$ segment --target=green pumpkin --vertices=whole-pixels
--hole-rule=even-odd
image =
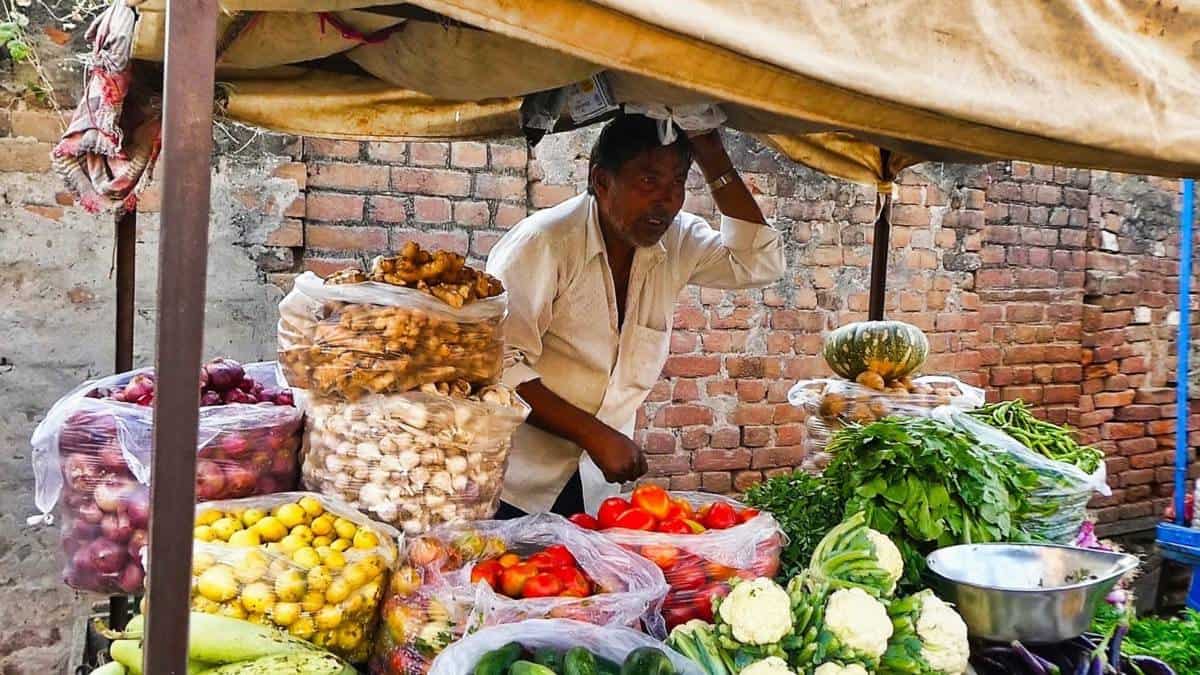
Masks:
[[[929,350],[928,340],[920,329],[910,324],[898,321],[866,321],[845,325],[829,333],[824,342],[823,355],[830,368],[838,375],[854,381],[862,372],[873,371],[889,381],[905,377],[918,369],[926,360]]]

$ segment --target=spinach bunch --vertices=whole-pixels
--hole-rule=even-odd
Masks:
[[[1133,620],[1121,645],[1121,650],[1123,654],[1152,656],[1163,660],[1179,673],[1200,673],[1200,612],[1189,609],[1177,618],[1145,617]],[[1120,619],[1123,612],[1106,603],[1102,603],[1093,622],[1093,631],[1109,634]]]
[[[751,487],[744,497],[748,505],[771,513],[779,523],[788,543],[782,551],[779,578],[790,579],[806,568],[817,545],[826,533],[842,522],[845,510],[841,495],[828,481],[799,469],[791,474],[776,476]]]
[[[1028,535],[1017,525],[1030,508],[1027,495],[1039,483],[1035,472],[1002,453],[993,453],[970,435],[936,420],[923,418],[889,417],[864,426],[849,426],[835,433],[827,447],[834,457],[824,476],[845,503],[846,515],[866,510],[870,526],[893,539],[905,557],[905,574],[901,588],[919,588],[925,567],[924,555],[937,548],[960,543],[1028,540]]]

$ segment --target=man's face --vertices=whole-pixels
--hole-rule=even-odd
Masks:
[[[626,163],[615,173],[600,167],[594,167],[591,179],[601,217],[616,235],[633,246],[646,247],[656,245],[682,208],[689,165],[675,147],[667,146],[645,151]]]

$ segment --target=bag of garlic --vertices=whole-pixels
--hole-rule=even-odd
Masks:
[[[528,406],[509,386],[492,385],[476,389],[461,381],[453,384],[425,385],[420,390],[400,394],[372,395],[353,401],[316,398],[306,401],[307,422],[304,439],[302,473],[306,487],[339,498],[377,519],[394,525],[413,536],[441,523],[491,518],[497,507],[513,433],[530,412]]]
[[[660,611],[668,586],[658,566],[597,533],[578,528],[556,514],[541,513],[505,521],[483,521],[438,527],[424,535],[406,539],[383,602],[383,619],[369,666],[372,675],[425,675],[435,657],[454,641],[486,627],[513,624],[530,619],[569,619],[601,626],[642,626],[653,636],[661,639],[666,634]]]
[[[445,251],[429,253],[410,242],[398,257],[376,257],[369,272],[351,268],[323,279],[309,271],[296,278],[292,291],[279,303],[278,360],[288,383],[321,396],[354,400],[364,395],[403,392],[425,384],[463,380],[475,386],[497,383],[503,366],[503,344],[500,327],[508,302],[499,281],[467,266],[461,255]]]

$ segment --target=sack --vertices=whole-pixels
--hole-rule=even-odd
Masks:
[[[640,632],[619,626],[601,626],[564,619],[533,619],[482,630],[451,645],[434,660],[428,675],[461,675],[473,672],[476,664],[486,654],[511,642],[516,642],[530,650],[551,648],[564,651],[573,647],[582,646],[597,656],[620,664],[630,652],[643,647],[659,649],[670,659],[678,675],[703,675],[698,665],[656,640]]]
[[[309,271],[297,277],[292,291],[280,302],[278,332],[279,361],[289,385],[312,391],[316,396],[356,399],[364,395],[407,391],[425,384],[462,380],[474,386],[497,383],[503,366],[503,342],[499,327],[506,311],[506,295],[502,294],[456,308],[420,290],[379,282],[366,281],[346,284],[329,284]]]
[[[63,578],[72,589],[110,594],[141,592],[144,572],[140,554],[148,537],[150,469],[153,440],[153,407],[88,396],[93,393],[129,384],[137,376],[152,377],[153,369],[145,368],[86,382],[56,402],[32,434],[36,505],[47,523],[61,498],[61,539],[67,560]],[[200,407],[197,446],[197,499],[202,501],[272,493],[295,488],[297,480],[297,452],[300,444],[301,410],[291,405],[233,403]],[[246,364],[245,374],[266,387],[276,387],[275,363]]]
[[[960,409],[973,409],[984,405],[985,397],[983,390],[947,376],[923,376],[912,380],[912,389],[878,390],[869,388],[854,382],[837,378],[824,378],[797,382],[789,391],[788,398],[791,405],[801,408],[806,413],[804,442],[805,458],[801,468],[811,471],[822,471],[832,458],[825,450],[833,433],[850,423],[866,424],[891,415],[918,417],[927,417],[933,409],[947,404]]]
[[[641,621],[653,635],[666,636],[659,610],[668,588],[661,572],[653,563],[631,553],[597,533],[583,530],[554,514],[537,514],[506,521],[484,521],[439,527],[425,535],[408,540],[393,576],[383,611],[383,625],[371,663],[371,672],[377,675],[415,675],[425,673],[434,657],[456,639],[481,628],[541,618],[568,618],[592,624],[637,626]],[[564,545],[574,557],[580,570],[602,592],[586,597],[547,597],[514,600],[495,591],[485,582],[471,583],[474,565],[509,552],[525,556],[555,544]]]
[[[397,556],[396,529],[374,522],[341,501],[310,493],[294,492],[237,500],[211,502],[197,506],[191,605],[193,610],[232,617],[281,628],[355,663],[367,660],[377,624],[378,606]]]
[[[417,535],[440,523],[489,519],[497,508],[513,433],[530,412],[528,407],[510,388],[493,384],[467,399],[425,391],[369,396],[354,402],[326,399],[306,401],[307,422],[303,455],[303,475],[306,488],[337,497],[378,520],[400,527],[407,535]]]
[[[745,522],[725,530],[708,530],[699,534],[674,534],[624,529],[611,529],[600,532],[603,536],[650,560],[660,567],[670,588],[663,603],[663,616],[667,631],[694,618],[712,622],[712,598],[728,594],[729,580],[735,577],[750,579],[762,576],[773,577],[778,572],[784,535],[778,523],[772,515],[764,511]],[[670,497],[685,499],[697,512],[706,505],[721,502],[727,503],[740,512],[748,507],[733,499],[720,495],[695,492],[672,492]]]
[[[1102,462],[1091,476],[1072,464],[1053,460],[1028,448],[1004,432],[953,408],[942,408],[934,411],[933,416],[971,434],[981,442],[1000,452],[1006,453],[1030,468],[1039,475],[1039,485],[1028,496],[1031,508],[1017,525],[1033,536],[1056,544],[1074,544],[1086,515],[1086,508],[1094,492],[1107,496],[1112,494],[1107,484],[1106,465]]]

